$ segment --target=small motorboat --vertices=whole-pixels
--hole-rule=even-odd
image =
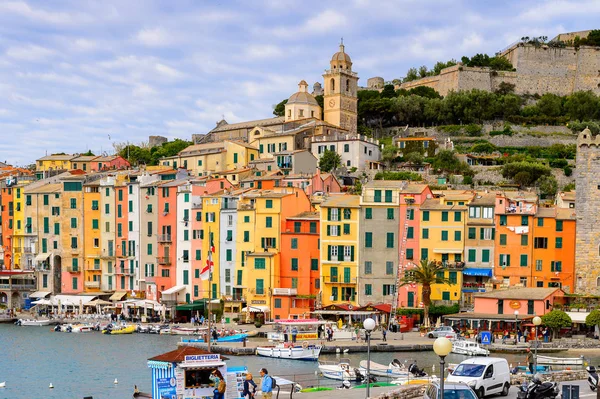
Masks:
[[[584,360],[583,356],[574,358],[562,358],[539,355],[537,357],[537,363],[543,365],[566,366],[579,366],[584,367]]]
[[[218,343],[225,342],[242,342],[249,336],[246,334],[233,334],[235,335],[231,335],[222,337],[218,337],[217,340]],[[204,342],[204,339],[200,338],[196,339],[182,339],[182,342],[193,343],[200,343]]]
[[[0,388],[5,388],[6,386],[6,382],[0,382]]]
[[[352,367],[350,363],[349,359],[343,358],[338,362],[334,361],[319,361],[318,368],[324,377],[331,379],[344,381],[344,380],[361,382],[365,377],[360,370]]]
[[[102,332],[103,334],[112,335],[130,334],[134,333],[136,329],[136,325],[129,325],[117,326],[110,324],[106,326],[106,327]]]
[[[453,343],[451,352],[453,353],[471,356],[488,356],[490,352],[486,349],[482,347],[477,343],[473,341],[464,340],[463,338],[459,340],[454,340]]]
[[[15,323],[16,325],[21,326],[47,326],[53,323],[53,321],[49,319],[18,319]]]
[[[310,344],[305,340],[302,345],[284,344],[279,344],[275,346],[260,346],[256,348],[256,354],[260,356],[297,360],[301,360],[316,361],[318,358],[323,346]]]
[[[398,359],[395,359],[387,366],[370,361],[369,374],[377,376],[391,378],[403,378],[408,376],[408,370],[405,364],[401,363]],[[367,360],[362,360],[359,364],[361,373],[365,375],[367,374]]]
[[[194,335],[198,335],[206,333],[208,329],[207,327],[181,327],[177,326],[170,328],[169,334],[174,335],[187,335],[189,336]]]

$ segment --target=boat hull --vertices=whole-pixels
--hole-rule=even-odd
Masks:
[[[346,380],[351,381],[355,381],[357,377],[355,372],[351,369],[345,370],[338,366],[324,366],[320,365],[319,370],[324,377],[330,379],[343,381]]]
[[[227,342],[242,342],[249,336],[246,334],[236,334],[231,336],[219,337],[217,340],[218,343]],[[200,343],[204,342],[204,339],[198,338],[200,339],[183,339],[183,342],[193,343],[196,342]]]
[[[17,323],[22,326],[48,326],[53,323],[52,322],[51,320],[18,320]]]
[[[383,365],[371,361],[369,369],[369,373],[376,376],[390,378],[408,378],[408,371],[402,369],[398,367],[387,367]],[[360,365],[359,369],[365,376],[367,373],[367,360],[363,360],[358,364]]]
[[[582,366],[583,368],[584,362],[584,358],[562,358],[550,357],[541,355],[537,355],[537,363],[545,365],[568,366]]]
[[[267,357],[295,360],[315,361],[318,359],[322,346],[318,345],[309,345],[305,347],[301,346],[291,347],[256,347],[256,355]]]
[[[103,334],[112,335],[116,335],[131,334],[135,331],[136,327],[134,326],[127,326],[127,327],[116,329],[109,330],[107,329],[102,331]]]

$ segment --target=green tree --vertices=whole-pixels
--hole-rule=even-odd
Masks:
[[[322,172],[328,173],[342,165],[341,164],[341,156],[337,153],[335,151],[325,150],[319,161],[319,167]]]
[[[558,183],[556,179],[553,175],[549,175],[545,176],[541,176],[536,183],[538,185],[543,198],[547,198],[555,196],[558,190]]]
[[[521,161],[519,162],[511,162],[504,165],[501,170],[502,177],[512,179],[517,184],[524,186],[531,186],[537,182],[542,176],[551,176],[551,168],[545,165],[535,162]]]
[[[133,144],[129,144],[124,147],[120,150],[118,154],[122,157],[128,160],[129,163],[134,166],[143,165],[153,165],[153,159],[149,149],[138,146]]]
[[[193,144],[192,142],[184,140],[178,139],[168,142],[164,143],[159,147],[154,147],[150,150],[151,156],[151,165],[157,165],[160,159],[166,157],[170,157],[176,155],[181,151],[186,148]]]
[[[423,164],[424,160],[422,153],[418,152],[414,151],[416,152],[411,152],[404,155],[404,161],[415,165],[419,165]]]
[[[444,284],[453,285],[454,283],[447,278],[445,278],[445,268],[441,262],[430,261],[427,259],[422,259],[419,264],[412,268],[405,271],[401,279],[401,286],[405,286],[411,284],[417,284],[421,286],[422,299],[424,312],[424,320],[428,320],[429,316],[429,308],[431,304],[431,286],[435,284]]]
[[[545,326],[551,329],[554,338],[557,332],[562,328],[570,327],[572,325],[572,321],[569,315],[563,311],[558,309],[555,309],[550,312],[542,316],[542,321]]]
[[[427,67],[423,65],[418,68],[418,73],[420,78],[423,78],[429,76]]]
[[[539,99],[536,105],[539,110],[541,114],[552,117],[556,117],[561,116],[563,111],[562,106],[562,97],[550,93],[546,93]]]
[[[409,90],[408,93],[410,95],[416,95],[427,98],[431,99],[436,98],[442,98],[442,96],[434,89],[430,87],[424,86],[419,86]]]
[[[596,309],[594,309],[586,316],[586,320],[585,321],[586,325],[590,327],[594,327],[598,325],[600,325],[600,310]]]
[[[284,99],[276,105],[275,106],[273,111],[273,115],[281,117],[281,116],[285,116],[285,106],[288,101],[288,99]]]
[[[398,153],[399,149],[397,147],[393,146],[385,146],[382,152],[382,156],[381,157],[383,162],[385,162],[388,168],[392,168],[390,167],[395,164],[398,157]]]
[[[95,154],[90,150],[89,149],[86,153],[80,154],[83,156],[95,156]]]
[[[470,152],[475,153],[492,153],[496,151],[497,151],[497,147],[491,143],[490,142],[487,142],[483,143],[478,143],[472,146],[470,150]]]
[[[566,112],[571,119],[575,119],[583,121],[595,119],[598,115],[598,97],[591,91],[578,91],[567,97],[564,107]]]
[[[495,91],[496,94],[504,95],[509,94],[513,94],[515,90],[516,86],[516,85],[511,83],[505,82],[500,82],[497,89]]]
[[[404,76],[403,82],[408,82],[413,81],[419,79],[419,77],[417,69],[413,67],[408,70],[405,77]]]
[[[388,85],[385,85],[380,95],[381,98],[392,98],[396,97],[394,86],[390,84],[386,84]]]
[[[441,150],[435,157],[432,163],[433,168],[441,171],[447,174],[458,174],[464,172],[469,169],[468,166],[459,160],[454,152],[449,150]]]
[[[508,59],[502,56],[495,56],[490,59],[489,66],[492,70],[505,71],[509,71],[513,70],[513,66]]]

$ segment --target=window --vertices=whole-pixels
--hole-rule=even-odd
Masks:
[[[370,261],[365,261],[364,268],[364,273],[365,275],[369,275],[372,274],[372,262]]]
[[[298,271],[298,259],[296,258],[292,258],[291,261],[291,270],[294,271]]]
[[[469,217],[472,218],[480,218],[481,214],[481,208],[479,207],[469,207]]]
[[[282,307],[282,302],[281,298],[275,298],[274,301],[274,308],[279,309],[283,308]]]
[[[291,249],[298,249],[298,239],[296,238],[292,238],[291,241]]]
[[[448,241],[448,231],[444,230],[442,230],[441,233],[441,241]]]
[[[243,232],[244,236],[243,241],[245,242],[249,242],[249,237],[250,233],[249,231],[245,231]]]
[[[499,239],[500,246],[501,245],[507,245],[507,235],[505,234],[500,234]]]
[[[227,261],[231,262],[233,259],[232,251],[231,249],[227,249],[226,252],[226,261]]]
[[[557,220],[556,223],[556,232],[562,232],[563,230],[563,221],[561,220]]]
[[[537,226],[539,227],[543,227],[544,225],[544,218],[538,218],[537,221]]]
[[[421,259],[428,259],[428,249],[426,248],[421,248]]]
[[[309,232],[312,233],[317,233],[317,223],[315,222],[310,222],[309,228]]]
[[[372,233],[370,232],[366,232],[365,235],[365,248],[372,248]]]
[[[339,236],[339,226],[337,225],[330,225],[332,226],[327,226],[328,234],[330,236]]]
[[[542,260],[536,260],[536,271],[542,271],[543,265]]]
[[[365,219],[372,219],[372,208],[366,208],[365,211]]]
[[[414,220],[414,209],[409,209],[407,210],[407,214],[406,216],[407,220]]]
[[[454,221],[456,222],[460,222],[462,217],[462,216],[461,212],[454,212]]]
[[[244,216],[244,223],[250,223],[250,216]]]
[[[454,234],[454,241],[461,241],[461,231],[455,231]]]
[[[330,216],[328,220],[335,221],[339,221],[339,209],[337,208],[329,208]]]
[[[394,263],[390,261],[386,261],[386,275],[393,275],[394,273]]]
[[[266,262],[265,258],[255,258],[254,261],[254,268],[257,269],[262,269],[262,270],[266,269]]]
[[[365,295],[372,295],[372,285],[370,284],[365,284]]]
[[[483,207],[483,218],[488,219],[493,219],[493,207]]]
[[[430,212],[428,211],[423,211],[422,213],[423,217],[423,221],[429,221],[430,219]]]
[[[272,226],[272,217],[266,217],[266,226],[267,228],[271,228]]]
[[[442,213],[441,220],[444,221],[448,221],[448,212],[446,211],[442,211]]]
[[[490,250],[488,249],[483,249],[482,252],[482,262],[485,263],[489,263],[490,261]]]
[[[264,295],[264,280],[262,279],[256,279],[256,290],[255,290],[257,295]]]
[[[548,238],[546,237],[538,237],[534,238],[534,248],[537,249],[547,249],[548,245]]]
[[[273,200],[266,200],[266,201],[265,205],[267,209],[272,209],[273,207]]]
[[[457,284],[457,272],[453,271],[450,271],[449,274],[449,281],[453,284]]]
[[[527,254],[521,254],[520,257],[520,266],[522,267],[526,267],[528,263],[528,258]]]
[[[476,239],[476,228],[472,227],[469,227],[468,230],[468,239]]]
[[[521,236],[521,245],[523,246],[527,246],[528,244],[528,235],[524,234],[522,235]]]
[[[382,195],[381,190],[374,190],[374,202],[382,202],[381,193]]]
[[[296,233],[300,233],[301,231],[301,222],[294,222],[294,232]]]
[[[442,300],[450,300],[450,292],[447,291],[443,291],[442,294]]]
[[[338,268],[334,266],[333,266],[331,267],[330,268],[330,281],[333,282],[338,282]]]
[[[423,228],[422,231],[422,238],[424,239],[428,239],[429,237],[429,229],[427,228]]]
[[[557,249],[561,249],[563,241],[562,242],[562,237],[556,237],[555,240],[555,248]]]
[[[499,262],[502,267],[506,267],[510,266],[510,255],[508,254],[500,254],[499,257]]]
[[[71,248],[74,249],[78,248],[78,241],[77,237],[71,237]]]
[[[502,226],[506,226],[507,224],[507,216],[505,215],[500,215],[499,225]]]
[[[54,233],[55,235],[59,235],[60,233],[60,223],[55,223],[54,226]]]
[[[350,220],[351,218],[351,209],[345,208],[343,211],[343,215],[345,220]]]
[[[76,198],[71,198],[70,201],[70,208],[72,209],[76,209],[77,207],[77,202]]]
[[[195,251],[195,260],[201,260],[201,250],[197,249]]]
[[[407,239],[413,239],[414,237],[414,227],[408,227],[407,232]]]
[[[527,226],[528,224],[528,216],[521,216],[521,226]]]
[[[392,190],[385,190],[385,202],[388,203],[393,202],[392,197]]]
[[[92,229],[99,229],[99,220],[97,219],[92,219]]]
[[[319,260],[317,259],[311,259],[311,271],[318,271],[319,269]]]
[[[390,284],[383,284],[382,291],[383,291],[383,295],[385,296],[394,294],[395,288],[394,290],[394,285]]]
[[[337,246],[333,245],[335,246],[330,246],[330,259],[332,259],[337,260],[338,256],[338,246]]]
[[[474,249],[470,249],[468,250],[468,254],[467,261],[470,262],[476,262],[476,250]]]
[[[562,262],[560,261],[552,261],[551,264],[551,272],[562,272]]]
[[[394,233],[392,233],[388,232],[386,238],[386,247],[389,248],[394,248]]]

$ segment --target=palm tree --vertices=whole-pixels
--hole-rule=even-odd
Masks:
[[[453,285],[454,283],[447,278],[446,279],[444,274],[445,268],[441,262],[430,261],[427,259],[422,259],[419,265],[415,265],[415,267],[404,271],[404,275],[401,280],[401,286],[412,284],[418,284],[422,286],[422,299],[424,311],[424,321],[428,320],[429,316],[429,308],[431,304],[431,285],[436,284],[444,284]]]

